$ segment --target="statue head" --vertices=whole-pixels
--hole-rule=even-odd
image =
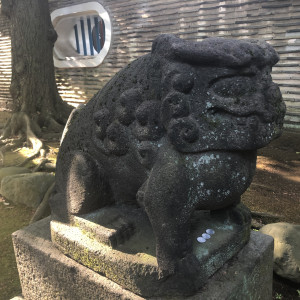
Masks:
[[[171,141],[180,152],[195,152],[209,150],[253,150],[267,145],[271,140],[279,135],[282,127],[285,106],[278,85],[271,81],[271,68],[278,60],[278,56],[272,47],[264,41],[252,40],[235,40],[220,38],[208,38],[200,42],[186,41],[171,35],[161,35],[153,42],[152,53],[155,64],[159,65],[161,72],[160,98],[162,98],[161,113],[162,120]]]

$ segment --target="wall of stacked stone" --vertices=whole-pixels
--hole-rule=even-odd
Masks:
[[[56,69],[56,78],[59,91],[63,99],[75,105],[89,100],[112,76],[129,62],[146,53],[150,50],[152,41],[159,33],[174,33],[182,38],[199,41],[210,36],[216,36],[230,38],[258,38],[263,39],[270,43],[280,55],[280,61],[273,69],[272,77],[279,84],[287,107],[287,113],[285,119],[285,126],[300,127],[300,1],[294,0],[206,0],[189,0],[184,2],[177,0],[98,0],[110,14],[113,28],[113,33],[111,48],[103,63],[95,68]],[[0,91],[7,94],[0,94],[0,106],[5,105],[11,100],[8,92],[10,57],[9,53],[10,47],[8,21],[2,14],[0,20],[0,56],[4,59],[0,68]],[[50,10],[90,1],[92,0],[49,0]]]

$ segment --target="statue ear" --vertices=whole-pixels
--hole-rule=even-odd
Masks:
[[[204,64],[206,65],[210,63],[215,65],[217,61],[217,63],[222,62],[227,62],[224,58],[227,54],[222,44],[227,44],[225,39],[219,38],[208,38],[201,42],[199,42],[184,40],[174,35],[168,34],[159,35],[159,36],[153,41],[152,48],[152,54],[156,55],[172,60],[193,64]]]
[[[175,58],[176,54],[175,53],[175,49],[177,49],[179,43],[182,47],[184,45],[185,41],[181,39],[174,35],[168,34],[163,34],[161,35],[160,35],[156,38],[155,39],[152,44],[152,54],[155,54],[164,57],[171,58]]]
[[[157,37],[154,41],[152,47],[152,54],[167,58],[169,60],[175,60],[181,62],[206,66],[206,65],[222,67],[244,67],[253,64],[260,66],[264,66],[268,65],[272,66],[278,62],[278,56],[274,49],[270,45],[263,41],[257,40],[235,40],[223,38],[207,38],[200,42],[184,40],[174,35],[165,34]]]

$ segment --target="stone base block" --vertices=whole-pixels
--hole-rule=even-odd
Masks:
[[[69,257],[102,275],[134,293],[146,298],[170,296],[186,296],[191,295],[205,285],[210,277],[230,259],[238,253],[250,239],[250,211],[240,204],[234,209],[223,212],[196,211],[192,217],[190,237],[193,244],[193,253],[199,262],[198,272],[189,276],[184,273],[159,279],[159,272],[156,255],[156,242],[152,228],[147,215],[139,208],[133,210],[132,207],[106,207],[88,214],[79,216],[73,216],[70,224],[63,223],[56,221],[51,221],[50,225],[51,231],[51,240],[60,251]],[[242,222],[234,222],[229,218],[230,213]],[[213,233],[207,235],[206,230]],[[208,239],[203,238],[203,233]],[[202,238],[202,243],[197,240]]]
[[[13,240],[23,295],[26,300],[55,299],[82,300],[101,299],[105,300],[116,299],[168,299],[166,298],[145,298],[128,291],[112,281],[67,257],[54,246],[50,238],[50,218],[46,218],[14,233]],[[273,238],[257,232],[252,232],[249,243],[210,278],[208,282],[196,295],[185,298],[190,300],[209,299],[261,299],[266,300],[272,298]],[[183,299],[171,297],[173,299]]]

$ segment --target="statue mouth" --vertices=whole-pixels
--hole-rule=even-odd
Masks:
[[[209,150],[226,150],[241,151],[258,149],[264,146],[281,133],[281,125],[278,121],[276,113],[274,116],[274,109],[270,108],[270,112],[258,104],[257,107],[230,105],[223,106],[219,105],[214,105],[196,117],[193,113],[190,117],[173,120],[168,129],[168,134],[171,141],[179,151],[192,153]]]
[[[256,125],[266,123],[270,123],[274,121],[274,118],[272,118],[272,114],[270,114],[266,111],[256,110],[242,110],[238,108],[226,108],[216,106],[211,108],[207,110],[208,115],[210,120],[214,122],[223,123],[231,123],[235,124],[239,126],[249,126],[250,128]]]

